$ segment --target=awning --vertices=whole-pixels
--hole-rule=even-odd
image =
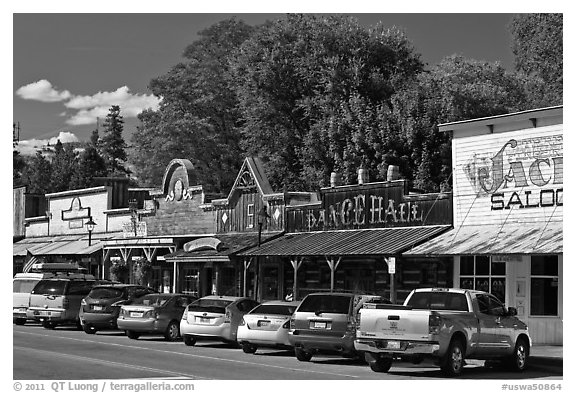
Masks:
[[[13,244],[13,256],[26,256],[28,251],[36,256],[55,255],[89,255],[102,249],[105,240],[118,234],[111,233],[109,234],[101,234],[93,235],[89,246],[88,235],[71,235],[47,237],[27,238]]]
[[[476,255],[528,254],[558,254],[563,252],[563,228],[561,222],[551,222],[538,225],[519,224],[507,225],[488,225],[468,226],[456,228],[407,251],[403,255],[407,256]]]
[[[207,240],[212,239],[215,247],[200,247],[194,251],[188,252],[184,250],[180,250],[164,256],[167,262],[171,262],[175,261],[180,262],[216,261],[229,261],[231,256],[235,255],[240,252],[258,245],[258,233],[235,233],[233,234],[224,234],[202,239]],[[268,241],[282,235],[282,232],[266,232],[261,234],[261,244],[265,244]]]
[[[333,256],[360,255],[396,255],[406,250],[446,231],[452,227],[449,226],[421,226],[411,227],[356,230],[326,231],[301,233],[291,233],[257,247],[238,253],[239,256]]]

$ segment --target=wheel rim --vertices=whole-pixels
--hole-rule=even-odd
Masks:
[[[526,363],[526,352],[525,348],[523,344],[521,344],[517,347],[516,352],[516,354],[517,364],[519,368],[524,368],[524,367]]]
[[[455,373],[459,373],[461,371],[462,367],[463,360],[462,351],[460,347],[456,345],[453,349],[451,358],[452,362],[452,369]]]
[[[169,328],[169,334],[170,338],[175,339],[178,337],[178,328],[175,324],[171,324]]]

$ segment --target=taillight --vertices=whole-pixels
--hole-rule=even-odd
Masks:
[[[361,321],[361,310],[359,310],[356,315],[356,326],[360,327]]]
[[[182,319],[181,317],[182,320],[187,320],[188,315],[188,311],[189,310],[185,309],[182,315]]]
[[[294,322],[296,322],[294,317],[291,317],[289,321],[291,331],[292,329],[293,331],[296,327],[296,323]]]
[[[81,305],[84,306],[88,305],[87,304],[86,300],[84,299],[81,300]]]
[[[231,321],[231,314],[230,310],[226,310],[225,314],[225,318],[224,323],[230,323]]]
[[[241,326],[245,326],[246,324],[246,322],[244,318],[241,319],[243,320],[241,320],[239,325]]]
[[[68,309],[70,304],[70,303],[69,299],[65,298],[63,298],[62,303],[63,310],[64,309]]]
[[[285,322],[282,326],[283,329],[289,329],[291,326],[291,320],[289,320]]]
[[[440,330],[440,326],[441,320],[440,316],[437,314],[431,314],[429,317],[429,334],[439,334]]]
[[[158,315],[156,311],[152,310],[153,311],[148,311],[148,314],[150,318],[158,318]]]
[[[353,317],[348,317],[346,331],[349,332],[354,332],[356,329],[356,325],[355,318]]]

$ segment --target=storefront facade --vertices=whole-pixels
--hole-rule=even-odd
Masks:
[[[563,114],[562,107],[553,107],[505,115],[439,125],[441,131],[452,132],[453,191],[454,195],[454,229],[406,253],[405,256],[449,256],[453,258],[453,279],[455,287],[479,289],[493,293],[508,305],[517,308],[519,317],[528,323],[533,341],[542,344],[563,344]]]

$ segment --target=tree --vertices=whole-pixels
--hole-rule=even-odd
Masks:
[[[50,185],[51,192],[57,192],[69,190],[72,177],[72,175],[76,167],[77,155],[71,144],[63,145],[59,139],[54,147],[54,155],[52,160],[51,187]]]
[[[146,110],[139,115],[140,124],[132,138],[133,151],[130,158],[135,167],[135,174],[142,184],[157,185],[161,182],[166,165],[174,158],[187,158],[197,167],[198,182],[213,192],[228,192],[233,183],[242,162],[240,157],[244,154],[239,145],[241,136],[238,130],[241,119],[236,96],[233,87],[234,81],[229,72],[229,62],[235,51],[251,33],[253,28],[233,18],[218,23],[199,33],[199,39],[187,47],[184,52],[185,61],[175,66],[166,74],[151,81],[150,88],[155,95],[163,98],[158,111]]]
[[[527,93],[527,101],[524,109],[529,109],[557,105],[561,105],[563,96],[563,14],[520,14],[513,16],[509,26],[512,39],[512,49],[516,71],[520,73],[524,79]]]
[[[315,189],[327,183],[331,170],[343,170],[345,181],[354,177],[359,164],[366,163],[374,173],[380,162],[373,140],[376,128],[374,111],[385,113],[390,108],[392,95],[405,79],[409,79],[422,70],[423,64],[404,34],[396,29],[388,29],[381,25],[369,30],[361,27],[355,19],[338,16],[318,17],[311,15],[289,15],[284,19],[275,21],[264,26],[246,41],[232,62],[244,122],[242,126],[243,146],[250,154],[259,155],[266,161],[271,185],[278,189]]]
[[[13,150],[13,186],[17,186],[21,185],[22,181],[22,176],[24,171],[26,167],[26,160],[22,156],[17,150]]]
[[[41,151],[38,151],[34,157],[26,167],[22,176],[23,183],[28,186],[28,192],[38,194],[45,194],[51,192],[51,171],[52,173],[51,163],[43,155]]]
[[[120,113],[120,107],[117,105],[113,105],[110,109],[108,114],[105,119],[103,126],[104,126],[104,135],[99,140],[102,157],[105,161],[111,176],[126,176],[128,172],[124,165],[127,158],[126,151],[127,146],[122,136],[124,120]]]
[[[88,146],[81,154],[72,176],[69,189],[79,189],[97,186],[94,180],[95,177],[103,177],[107,175],[107,171],[106,164],[103,158],[102,158],[93,144],[89,144]]]

